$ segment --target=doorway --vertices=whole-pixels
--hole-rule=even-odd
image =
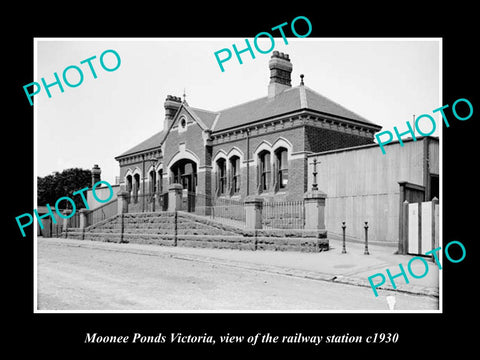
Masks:
[[[172,165],[170,169],[171,173],[170,182],[172,184],[176,183],[181,184],[183,189],[182,204],[182,208],[184,211],[193,212],[195,211],[195,198],[197,183],[197,167],[196,163],[191,160],[187,159],[180,159]]]

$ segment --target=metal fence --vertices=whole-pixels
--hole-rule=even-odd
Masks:
[[[244,201],[228,198],[218,197],[214,197],[203,194],[187,193],[182,194],[182,202],[179,210],[193,213],[239,226],[244,226],[246,222],[246,211]],[[262,211],[262,229],[304,229],[305,217],[304,201],[290,201],[278,202],[264,201]],[[134,197],[127,198],[129,213],[168,211],[168,193],[158,194],[147,193],[149,194],[138,194]],[[115,215],[118,213],[118,201],[116,199],[91,211],[87,215],[87,226],[90,226]],[[80,228],[80,223],[79,213],[77,213],[68,220],[68,228]]]
[[[209,216],[210,218],[228,222],[241,226],[245,224],[245,211],[244,202],[239,200],[223,198],[217,198],[202,194],[189,193],[188,196],[184,196],[182,201],[181,210],[184,211],[192,212],[198,215]]]
[[[244,202],[238,200],[221,198],[217,198],[214,203],[212,207],[212,217],[217,218],[228,219],[233,220],[237,222],[245,223],[246,219]]]
[[[304,201],[289,201],[285,202],[263,202],[262,219],[262,227],[265,229],[303,229],[305,220]]]
[[[128,207],[128,212],[132,213],[145,212],[149,212],[168,211],[168,192],[162,194],[156,193],[152,193],[138,194],[135,196],[131,196],[127,197]]]

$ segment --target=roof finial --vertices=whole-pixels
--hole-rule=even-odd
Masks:
[[[186,102],[186,96],[185,89],[184,87],[183,98],[183,102]]]
[[[304,85],[304,80],[303,82],[304,74],[300,74],[300,76],[301,80],[300,85]]]

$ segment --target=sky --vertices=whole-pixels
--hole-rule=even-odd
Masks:
[[[62,81],[64,93],[56,86],[50,87],[51,99],[43,88],[34,98],[35,146],[35,174],[42,177],[72,167],[90,169],[97,163],[102,171],[102,179],[114,184],[119,172],[118,162],[114,158],[164,128],[164,102],[167,95],[185,96],[189,106],[217,111],[267,95],[269,76],[268,62],[272,53],[262,54],[254,49],[255,59],[247,52],[242,54],[243,65],[234,56],[223,64],[225,71],[221,71],[214,56],[214,52],[228,47],[233,53],[232,44],[236,44],[238,49],[244,48],[245,38],[188,38],[69,39],[35,38],[34,81],[40,83],[43,77],[47,84],[53,83],[55,71],[61,79],[64,69],[71,65],[79,66],[83,73],[83,81],[78,87],[68,87]],[[309,38],[287,38],[288,44],[276,37],[274,49],[289,54],[293,66],[292,87],[300,84],[300,74],[304,74],[305,85],[352,111],[392,132],[394,126],[406,130],[405,121],[412,121],[412,115],[430,114],[440,124],[440,113],[432,114],[432,110],[442,106],[441,89],[441,40],[434,38],[377,39]],[[100,54],[109,49],[116,50],[122,62],[116,71],[104,71],[99,62]],[[110,52],[104,58],[106,67],[113,68],[117,61]],[[67,79],[72,83],[79,82],[79,77],[75,70],[68,70]],[[97,75],[95,80],[87,64],[80,61],[96,56],[91,62]],[[259,41],[260,49],[269,49],[269,40]],[[430,124],[421,124],[425,133],[430,130]],[[433,135],[439,136],[438,127]]]

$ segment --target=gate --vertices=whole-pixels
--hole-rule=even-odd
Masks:
[[[412,204],[405,200],[403,210],[404,232],[406,247],[406,251],[408,254],[423,255],[427,252],[439,246],[439,206],[438,199],[435,198],[431,201]]]

